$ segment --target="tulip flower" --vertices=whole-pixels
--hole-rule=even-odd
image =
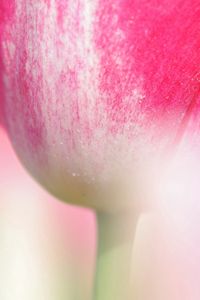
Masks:
[[[97,0],[50,0],[8,1],[2,0],[0,6],[1,21],[2,93],[3,121],[14,147],[20,159],[33,176],[54,195],[65,201],[95,209],[98,216],[100,242],[99,277],[104,277],[103,281],[97,283],[97,299],[121,299],[125,297],[125,284],[123,277],[117,276],[116,261],[124,267],[122,274],[128,273],[128,261],[130,257],[130,241],[137,214],[150,205],[152,196],[153,175],[160,164],[160,158],[166,157],[166,153],[171,152],[181,143],[186,132],[190,133],[198,129],[200,38],[199,32],[200,6],[199,1],[179,0],[127,0],[123,1]]]

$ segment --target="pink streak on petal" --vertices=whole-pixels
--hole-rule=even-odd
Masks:
[[[4,66],[3,72],[4,84],[4,115],[9,134],[21,158],[35,176],[41,178],[51,186],[57,186],[61,194],[67,193],[66,183],[77,185],[82,195],[79,179],[83,181],[87,190],[92,190],[86,185],[92,182],[92,187],[101,187],[105,191],[105,181],[111,182],[115,176],[126,178],[129,166],[135,177],[139,169],[144,170],[152,157],[160,157],[166,148],[182,139],[185,131],[195,131],[198,138],[199,122],[199,88],[200,38],[199,34],[200,6],[198,1],[164,0],[129,0],[123,1],[99,0],[87,1],[83,0],[25,1],[20,0],[14,3],[14,13],[10,13],[10,6],[4,1],[0,8],[6,7],[1,28],[1,43]],[[138,182],[144,182],[139,177]]]

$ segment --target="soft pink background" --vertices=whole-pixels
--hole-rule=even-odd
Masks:
[[[6,136],[1,129],[0,134],[0,299],[5,300],[25,299],[30,300],[90,299],[94,272],[95,250],[95,220],[92,212],[64,204],[49,195],[33,181],[20,164],[14,153]],[[133,274],[134,294],[135,300],[200,300],[200,228],[199,191],[198,184],[194,184],[196,177],[191,179],[191,183],[187,182],[190,192],[184,201],[180,201],[169,195],[169,201],[161,197],[162,203],[159,210],[142,216],[139,223],[133,254]]]
[[[33,180],[22,167],[16,157],[4,132],[0,128],[0,299],[4,300],[17,299],[25,300],[34,299],[42,300],[71,299],[77,298],[88,299],[91,288],[94,264],[95,246],[95,223],[93,214],[88,211],[66,205],[54,199],[49,195],[38,185]]]

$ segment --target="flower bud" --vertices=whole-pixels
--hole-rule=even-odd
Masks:
[[[168,149],[180,143],[186,130],[199,126],[197,119],[199,108],[199,83],[200,41],[199,29],[200,21],[200,1],[158,0],[115,0],[31,0],[27,1],[1,0],[0,9],[1,21],[1,42],[3,97],[2,102],[6,128],[19,157],[28,170],[52,193],[63,200],[105,211],[123,210],[136,206],[145,199],[151,198],[152,175],[154,171],[154,166]]]

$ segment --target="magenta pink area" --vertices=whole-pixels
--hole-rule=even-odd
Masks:
[[[0,25],[2,21],[3,22],[4,22],[12,17],[15,11],[15,0],[1,0],[0,7]]]
[[[45,30],[49,30],[48,25],[52,24],[52,20],[46,21],[53,4],[49,1],[43,2],[48,4],[47,9],[35,10],[27,10],[33,3],[21,3],[22,9],[20,16],[14,14],[16,4],[12,1],[1,3],[1,18],[5,24],[15,24],[20,29],[16,32],[14,27],[6,27],[3,37],[5,41],[14,43],[16,48],[15,56],[10,63],[10,72],[17,74],[9,74],[12,88],[16,96],[12,100],[14,108],[9,107],[10,113],[9,118],[20,119],[30,149],[40,149],[45,147],[45,137],[48,130],[46,120],[54,123],[57,130],[62,131],[61,119],[65,114],[65,109],[68,109],[68,120],[64,134],[70,152],[77,147],[75,132],[78,126],[85,138],[91,142],[94,132],[103,126],[111,136],[121,132],[134,139],[138,129],[153,129],[152,139],[159,139],[166,130],[173,131],[175,140],[179,140],[188,123],[196,114],[199,109],[199,75],[200,39],[198,30],[200,17],[200,6],[198,1],[181,0],[159,1],[150,0],[134,1],[94,1],[93,19],[88,29],[86,27],[91,18],[90,11],[83,13],[87,6],[81,1],[75,1],[73,5],[68,1],[57,0],[55,8],[57,19],[54,36],[44,35]],[[89,65],[89,58],[92,54],[97,56],[97,65]],[[47,80],[43,65],[47,65],[52,80]],[[65,36],[69,39],[68,50],[63,41]],[[61,68],[56,65],[65,58],[66,62]],[[85,74],[85,87],[80,77],[81,73]],[[46,43],[47,58],[42,53],[45,43]],[[45,121],[43,107],[45,102],[47,107]],[[53,49],[50,45],[54,48],[54,57],[50,58],[49,54]],[[132,130],[126,133],[126,127],[130,128],[132,124]],[[58,109],[51,109],[56,102]],[[82,50],[78,45],[78,41],[82,42]],[[104,114],[105,122],[100,123]],[[60,112],[62,105],[64,110],[62,115]],[[88,114],[94,114],[91,120]],[[91,109],[91,101],[95,102]],[[18,111],[18,118],[14,115]],[[86,77],[91,76],[90,81]]]
[[[27,28],[22,26],[20,32],[16,32],[14,38],[12,30],[8,30],[15,24],[16,18],[16,9],[17,5],[15,1],[3,1],[0,5],[0,16],[2,17],[1,28],[1,49],[4,54],[2,70],[5,81],[5,75],[8,75],[14,94],[12,98],[12,104],[10,104],[15,109],[10,109],[8,113],[8,107],[5,108],[5,121],[9,130],[10,128],[8,118],[11,118],[17,125],[19,118],[21,123],[22,122],[26,137],[29,142],[31,148],[36,151],[42,144],[43,125],[41,121],[40,109],[37,103],[40,95],[36,92],[42,89],[41,83],[42,77],[38,73],[38,81],[34,83],[35,88],[33,92],[30,89],[30,84],[33,80],[31,71],[27,74],[25,70],[27,57],[27,45],[26,40]],[[26,15],[22,13],[20,23],[26,25]],[[14,57],[15,61],[12,60],[15,48],[15,47],[19,47],[19,48]],[[23,11],[25,12],[27,8],[27,4],[23,2]],[[13,76],[15,72],[18,77],[18,82],[15,81]],[[33,59],[31,68],[34,69],[36,63]],[[33,106],[37,105],[37,115]],[[25,99],[23,104],[18,98]],[[10,94],[10,86],[6,91],[6,92]],[[16,139],[20,139],[20,137],[16,133]],[[4,93],[0,96],[4,99]],[[7,104],[5,99],[0,101],[4,101]],[[8,73],[8,67],[10,68]],[[21,133],[17,133],[21,136]],[[5,87],[3,91],[5,92]]]
[[[65,19],[68,7],[68,1],[62,0],[58,1],[56,1],[57,9],[57,21],[61,29],[62,29],[64,19]]]
[[[198,30],[200,17],[200,6],[197,0],[192,1],[187,0],[163,1],[145,0],[139,1],[104,1],[94,2],[95,11],[91,13],[94,17],[89,29],[85,28],[90,17],[84,14],[85,4],[81,1],[75,1],[73,5],[68,1],[57,0],[55,9],[57,18],[54,38],[49,45],[55,46],[54,56],[51,63],[48,55],[52,50],[48,44],[52,36],[44,36],[44,30],[49,30],[45,22],[52,7],[52,3],[45,1],[48,5],[47,10],[34,10],[27,17],[29,4],[21,3],[23,13],[19,16],[14,14],[16,4],[12,1],[1,3],[1,17],[4,23],[12,19],[11,24],[18,25],[18,33],[13,26],[4,30],[4,41],[15,43],[16,51],[14,58],[11,62],[10,72],[17,74],[10,74],[12,89],[17,97],[12,100],[14,108],[9,108],[12,120],[20,118],[25,130],[25,134],[30,148],[36,149],[43,147],[47,128],[42,107],[44,102],[48,102],[46,114],[50,122],[54,123],[58,130],[63,130],[59,119],[64,117],[65,108],[62,115],[58,110],[52,110],[51,106],[57,102],[58,107],[66,107],[65,102],[68,102],[68,128],[64,128],[69,150],[78,147],[74,131],[79,127],[86,140],[92,141],[93,133],[100,127],[105,127],[110,135],[114,135],[119,132],[128,135],[125,128],[132,126],[131,135],[134,139],[138,127],[144,129],[157,127],[153,134],[152,139],[161,137],[165,129],[174,130],[174,140],[187,128],[187,124],[196,114],[199,109],[199,75],[200,39]],[[52,81],[46,81],[43,66],[47,64]],[[89,59],[90,55],[96,55],[98,65],[89,66]],[[69,49],[63,44],[62,35],[69,39]],[[61,69],[56,66],[65,56],[66,61]],[[84,89],[79,74],[85,73],[85,85]],[[47,57],[41,56],[46,42]],[[79,38],[82,43],[82,51],[78,45]],[[101,124],[103,114],[106,119],[105,123]],[[89,113],[94,115],[92,120],[88,119]],[[95,102],[91,111],[91,101]],[[91,80],[87,81],[88,73]],[[91,69],[96,67],[96,73]],[[15,118],[15,111],[19,113]],[[93,42],[93,51],[90,47]],[[88,37],[88,29],[91,35]],[[94,92],[97,87],[98,93]]]
[[[4,25],[4,23],[11,19],[15,11],[15,9],[14,0],[1,0],[0,5],[0,123],[2,126],[4,114],[4,101],[3,96],[4,92],[3,83],[3,70],[2,51],[2,37]]]
[[[4,111],[3,113],[4,109],[3,110],[4,103],[3,96],[4,90],[3,83],[2,74],[2,70],[3,66],[1,52],[1,46],[0,48],[0,123],[2,126]]]
[[[121,131],[128,121],[143,127],[151,127],[157,123],[161,128],[167,125],[168,129],[177,132],[182,131],[180,127],[186,128],[189,121],[199,109],[200,37],[199,33],[200,17],[200,6],[198,0],[192,1],[169,0],[165,1],[142,0],[118,1],[105,0],[100,2],[97,14],[95,36],[97,51],[101,58],[101,71],[99,80],[102,92],[105,96],[106,110],[110,120],[109,127],[113,133]],[[141,83],[142,96],[137,103],[130,92]],[[158,133],[163,131],[158,129]]]

